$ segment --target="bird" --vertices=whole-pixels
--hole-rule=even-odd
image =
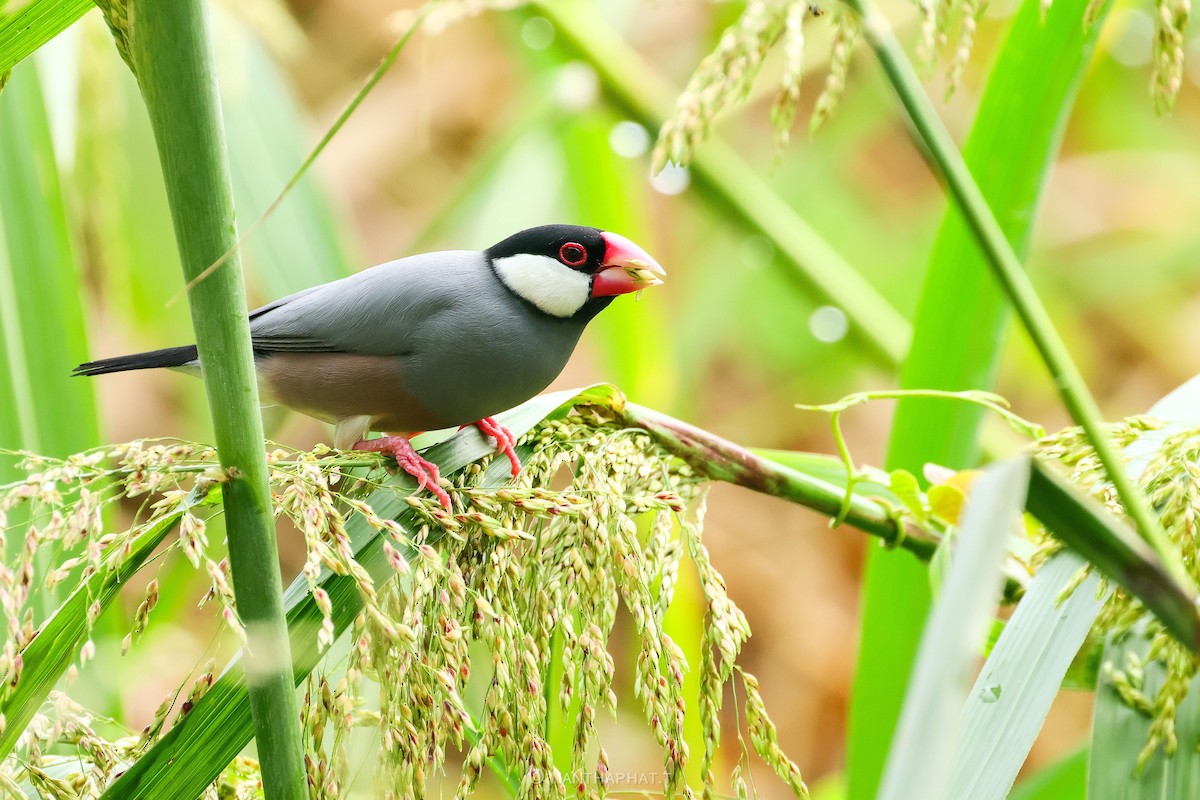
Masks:
[[[665,270],[643,249],[620,234],[586,226],[555,224],[527,228],[481,251],[455,250],[418,254],[375,266],[344,278],[300,291],[249,312],[249,321],[257,380],[263,404],[283,406],[334,425],[334,447],[385,453],[450,511],[450,497],[440,485],[438,467],[415,452],[409,438],[423,431],[475,425],[508,457],[514,477],[521,470],[513,435],[493,417],[540,393],[561,373],[588,323],[618,296],[662,284]],[[74,376],[92,376],[134,370],[165,368],[198,375],[202,372],[195,344],[85,362],[74,369]],[[368,440],[373,431],[385,434]]]

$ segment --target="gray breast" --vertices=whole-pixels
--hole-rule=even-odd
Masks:
[[[587,319],[561,319],[547,316],[508,291],[489,268],[471,275],[472,286],[455,288],[454,301],[423,320],[411,340],[411,350],[404,357],[407,383],[425,406],[454,424],[465,424],[517,406],[545,389],[560,373],[575,348]]]

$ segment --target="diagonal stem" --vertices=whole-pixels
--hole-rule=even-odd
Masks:
[[[226,479],[221,489],[226,511],[228,548],[238,615],[245,626],[245,660],[250,702],[267,800],[299,800],[308,796],[306,773],[302,759],[299,721],[269,486],[240,259],[235,252],[220,270],[188,291],[197,343],[221,463]],[[109,21],[138,80],[154,132],[186,281],[193,281],[198,273],[233,246],[237,234],[206,0],[131,0],[130,4],[108,2]]]
[[[912,123],[921,145],[927,148],[928,162],[938,176],[942,178],[986,256],[987,260],[1051,375],[1062,401],[1075,422],[1085,430],[1122,504],[1141,535],[1162,560],[1170,575],[1193,594],[1196,589],[1177,552],[1143,494],[1137,489],[1125,471],[1117,451],[1103,427],[1099,409],[1017,257],[953,141],[923,89],[917,75],[887,21],[872,0],[849,0],[849,4],[861,15],[865,34]]]
[[[1038,518],[1062,542],[1088,560],[1101,572],[1139,598],[1177,639],[1196,652],[1200,652],[1200,616],[1196,611],[1196,594],[1187,585],[1173,581],[1164,563],[1107,510],[1056,474],[1038,458],[1031,463],[1026,510]],[[618,413],[624,424],[647,431],[659,444],[711,480],[719,480],[803,505],[832,518],[839,512],[843,501],[843,488],[805,474],[682,421],[629,402]],[[878,537],[887,545],[908,550],[923,561],[929,561],[936,547],[937,534],[912,523],[906,525],[883,505],[866,496],[854,494],[845,521],[865,533]],[[1017,589],[1010,583],[1005,594],[1011,597]]]

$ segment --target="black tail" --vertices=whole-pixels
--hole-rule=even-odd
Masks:
[[[72,374],[76,376],[90,376],[124,371],[168,367],[180,367],[198,358],[196,345],[188,345],[87,362],[76,367]]]

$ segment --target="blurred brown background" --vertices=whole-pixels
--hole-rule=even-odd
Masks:
[[[653,135],[608,100],[593,69],[573,59],[544,19],[520,10],[468,19],[440,34],[417,36],[278,212],[257,232],[245,255],[253,303],[334,275],[434,247],[481,248],[522,227],[555,220],[612,227],[638,241],[669,270],[668,284],[593,326],[557,388],[614,380],[634,399],[750,446],[832,452],[827,418],[792,408],[894,383],[893,372],[839,326],[791,265],[696,182],[652,184],[646,147]],[[1200,204],[1200,37],[1191,41],[1187,80],[1173,117],[1156,118],[1148,93],[1151,23],[1144,8],[1115,11],[1076,108],[1037,228],[1029,268],[1108,417],[1139,413],[1200,365],[1197,287]],[[856,640],[858,577],[869,540],[803,509],[726,486],[712,491],[706,537],[714,559],[755,630],[744,665],[758,675],[784,745],[811,784],[840,771]],[[824,78],[831,29],[829,15],[808,21],[807,79],[792,146],[776,152],[768,119],[778,56],[769,58],[755,98],[721,117],[713,133],[732,144],[766,182],[903,313],[910,316],[945,199],[914,146],[868,52],[856,54],[845,98],[832,118],[812,141],[802,127]],[[220,6],[219,54],[243,231],[254,222],[402,31],[398,4],[376,0],[251,0]],[[98,357],[187,341],[186,303],[167,303],[178,290],[179,274],[136,91],[98,19],[89,17],[82,31],[78,174],[73,211],[81,223],[91,297],[92,351]],[[681,87],[738,8],[695,2],[605,2],[604,16],[674,87]],[[97,381],[106,441],[152,436],[208,437],[199,382],[169,373],[110,376]],[[119,667],[148,677],[126,688],[126,704],[147,716],[211,642],[213,622],[203,613],[193,628],[160,631]],[[999,388],[1020,414],[1055,430],[1067,420],[1023,336],[1013,335]],[[995,2],[986,14],[963,86],[938,108],[955,136],[964,136],[1011,7]],[[1079,744],[1091,710],[1086,695],[1067,695],[1051,716],[1034,756],[1042,760]],[[878,465],[885,449],[891,406],[882,402],[848,414],[845,426],[856,460]],[[329,437],[318,422],[267,412],[272,437],[303,448]],[[300,538],[281,535],[286,580],[303,560]],[[908,5],[891,4],[892,18],[911,47],[916,27]],[[758,789],[775,797],[783,790],[763,774]],[[988,427],[1006,447],[1019,446],[996,426]],[[940,99],[945,81],[934,76],[928,86]]]

